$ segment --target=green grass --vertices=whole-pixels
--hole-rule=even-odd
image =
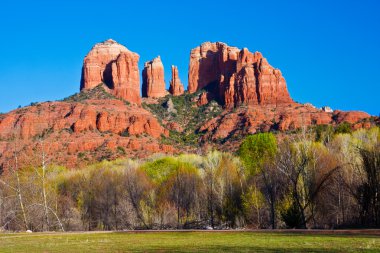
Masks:
[[[131,233],[55,233],[45,234],[41,233],[29,234],[0,234],[0,252],[116,252],[380,252],[380,237],[359,235],[324,235],[273,233],[241,232],[163,232]]]

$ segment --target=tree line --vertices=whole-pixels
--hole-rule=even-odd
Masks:
[[[38,156],[41,166],[18,167],[18,152],[9,167],[0,177],[0,229],[17,231],[26,230],[41,231],[60,230],[64,231],[83,230],[162,229],[176,229],[205,228],[209,229],[248,228],[325,228],[380,227],[380,128],[337,131],[329,126],[319,126],[311,130],[302,130],[297,133],[286,135],[275,135],[271,133],[263,133],[247,136],[236,154],[216,151],[211,151],[204,155],[186,154],[175,156],[156,156],[144,161],[127,159],[101,162],[83,169],[69,170],[63,167],[51,165],[43,150],[45,145],[41,140]]]

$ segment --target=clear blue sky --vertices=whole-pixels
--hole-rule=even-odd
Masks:
[[[180,1],[119,1],[115,0],[99,1],[64,0],[48,1],[32,1],[2,0],[0,10],[0,112],[6,112],[17,107],[36,102],[61,99],[78,91],[83,58],[95,43],[112,38],[140,55],[140,72],[144,62],[160,55],[165,66],[167,83],[170,77],[170,64],[178,65],[182,81],[186,84],[190,50],[205,41],[223,41],[232,46],[247,47],[252,51],[261,51],[272,66],[280,69],[285,77],[292,97],[299,102],[310,102],[318,106],[329,105],[335,109],[366,111],[374,115],[379,115],[380,69],[380,1],[374,0],[348,1],[328,1],[322,0],[298,1],[208,1],[204,0]]]

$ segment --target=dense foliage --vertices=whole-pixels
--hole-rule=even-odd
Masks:
[[[10,170],[4,171],[0,178],[0,227],[5,230],[106,230],[139,229],[196,228],[235,228],[240,227],[263,228],[330,228],[353,227],[380,227],[380,130],[376,127],[368,130],[346,131],[345,126],[337,132],[328,127],[320,127],[311,131],[304,130],[286,137],[278,138],[269,132],[246,137],[241,146],[237,155],[213,151],[203,155],[185,154],[174,157],[157,156],[146,161],[130,160],[105,161],[80,170],[70,170],[48,164],[49,159],[44,155],[42,147],[36,153],[41,161],[41,168],[17,168],[18,155],[15,151],[15,158]]]

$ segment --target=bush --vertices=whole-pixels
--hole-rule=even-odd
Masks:
[[[352,133],[352,129],[351,124],[347,122],[344,122],[340,124],[336,127],[335,132],[335,134],[343,134],[347,133],[348,134]]]
[[[238,152],[241,159],[243,163],[249,171],[251,175],[256,174],[261,167],[263,163],[266,159],[270,159],[274,157],[276,153],[277,149],[277,142],[275,136],[271,133],[261,133],[253,135],[247,136],[242,143],[240,147]]]

